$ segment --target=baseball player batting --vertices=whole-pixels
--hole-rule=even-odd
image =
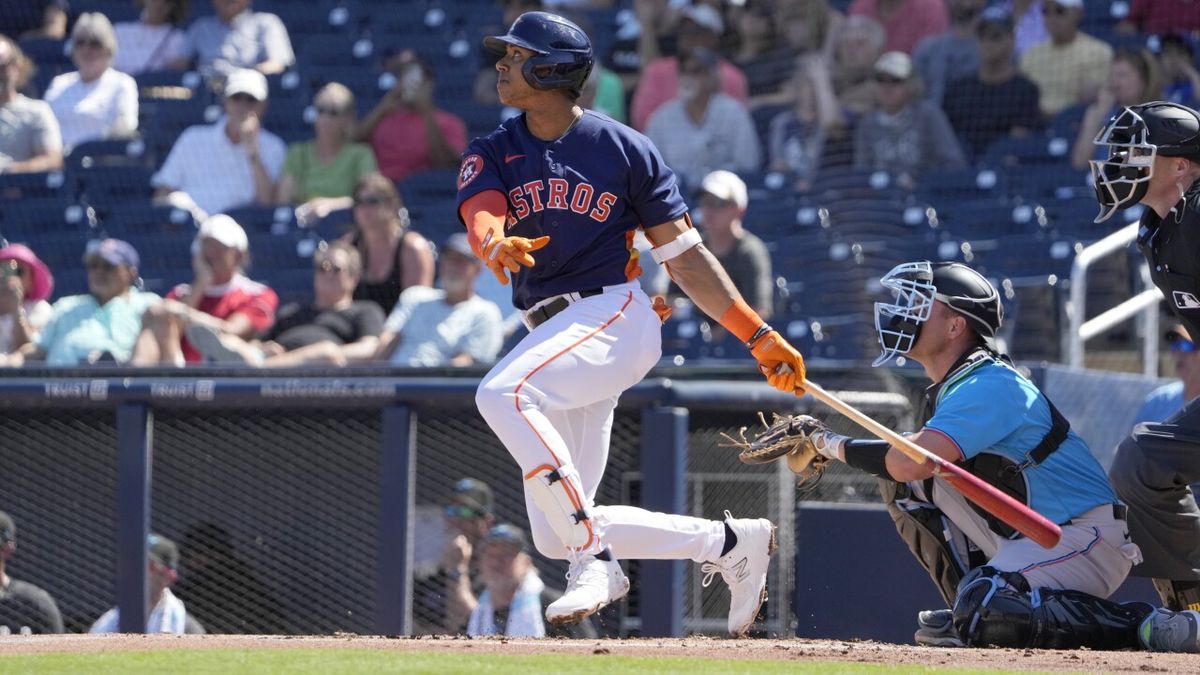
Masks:
[[[458,209],[476,253],[503,284],[512,283],[513,301],[531,332],[481,381],[476,398],[479,411],[521,468],[533,542],[543,556],[570,560],[566,593],[545,610],[551,623],[574,622],[627,595],[629,585],[617,558],[693,560],[704,563],[705,585],[720,573],[731,589],[729,632],[741,636],[751,627],[765,594],[766,573],[774,546],[774,528],[768,520],[727,518],[724,522],[653,512],[630,506],[592,504],[607,462],[614,410],[619,394],[642,378],[661,356],[661,319],[635,279],[641,271],[631,240],[640,226],[654,247],[652,254],[700,308],[745,342],[772,386],[802,394],[804,364],[802,356],[745,303],[693,227],[673,173],[647,138],[603,115],[581,109],[575,102],[594,65],[590,38],[575,24],[551,13],[529,12],[517,17],[506,35],[484,38],[485,47],[499,55],[497,88],[501,102],[524,111],[484,138],[474,139],[464,154],[458,179]]]

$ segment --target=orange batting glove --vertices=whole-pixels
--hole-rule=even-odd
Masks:
[[[517,273],[521,266],[528,267],[534,266],[535,262],[529,252],[538,250],[547,245],[550,240],[550,236],[543,236],[532,240],[524,237],[510,236],[483,243],[484,263],[493,273],[501,284],[506,286],[509,282],[509,278],[505,271]]]
[[[664,297],[660,295],[656,295],[653,299],[652,310],[658,315],[661,323],[665,323],[673,313],[673,308],[667,304]]]
[[[752,354],[758,362],[759,369],[766,378],[769,384],[778,390],[802,396],[805,392],[803,386],[806,374],[805,364],[802,355],[793,347],[776,331],[764,324],[759,330],[762,334],[752,337],[748,344]]]

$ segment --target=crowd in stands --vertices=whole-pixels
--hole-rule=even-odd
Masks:
[[[503,295],[457,242],[453,171],[470,136],[486,134],[509,114],[495,98],[495,69],[479,40],[531,8],[561,11],[588,28],[599,61],[580,101],[646,133],[672,166],[710,247],[740,274],[738,287],[763,314],[782,314],[790,336],[822,356],[857,357],[874,337],[839,333],[837,317],[853,315],[869,290],[865,280],[901,257],[939,257],[969,261],[994,277],[1032,279],[1070,264],[1048,253],[1053,241],[1088,241],[1108,234],[1089,223],[1086,169],[1095,130],[1121,106],[1159,97],[1197,105],[1200,12],[1187,0],[1096,1],[1070,0],[465,0],[459,3],[320,0],[308,8],[277,0],[26,0],[7,3],[0,21],[0,237],[12,243],[0,251],[0,363],[183,365],[209,361],[264,366],[378,361],[411,366],[462,365],[492,361],[520,327]],[[696,335],[715,346],[721,335],[683,312],[675,348]],[[661,272],[643,255],[647,290],[672,293]],[[1013,234],[1011,253],[989,243]],[[691,356],[723,353],[686,348]]]

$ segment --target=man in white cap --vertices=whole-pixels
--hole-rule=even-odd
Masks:
[[[854,163],[855,167],[884,170],[897,174],[902,185],[912,186],[922,170],[964,167],[967,162],[954,132],[941,109],[936,105],[918,98],[919,84],[914,75],[912,60],[906,53],[892,51],[885,53],[877,60],[874,69],[875,109],[862,117],[854,131]]]
[[[181,284],[170,291],[162,302],[148,308],[143,317],[143,327],[132,360],[133,365],[179,365],[202,362],[202,355],[185,339],[184,334],[190,326],[198,324],[207,326],[217,333],[248,339],[271,328],[279,302],[277,294],[270,288],[245,276],[244,272],[248,261],[248,238],[241,226],[229,216],[220,213],[203,222],[192,245],[193,280],[191,284]]]
[[[207,216],[250,204],[271,204],[286,154],[286,145],[278,136],[262,128],[260,120],[265,110],[268,96],[268,84],[263,74],[253,70],[243,69],[231,72],[225,82],[223,104],[225,115],[214,124],[193,126],[183,132],[172,148],[162,167],[152,178],[156,201],[189,209],[202,221]]]
[[[748,203],[747,185],[735,174],[725,170],[717,170],[704,177],[699,194],[700,218],[697,222],[702,232],[704,243],[725,269],[737,289],[751,306],[765,319],[770,317],[773,309],[774,285],[770,255],[763,241],[743,227],[743,219]],[[671,296],[682,296],[680,289],[672,283]]]
[[[654,112],[661,106],[677,96],[680,79],[678,55],[696,49],[716,51],[726,26],[719,12],[709,5],[695,4],[684,7],[676,25],[676,55],[658,58],[658,27],[664,24],[667,17],[655,14],[651,3],[635,3],[639,8],[639,22],[642,26],[639,41],[639,52],[643,66],[637,89],[631,101],[630,123],[635,129],[644,130]],[[744,104],[748,101],[748,83],[745,74],[735,65],[722,57],[719,61],[720,91]]]
[[[1051,117],[1073,105],[1089,101],[1106,82],[1113,55],[1113,48],[1105,42],[1079,31],[1084,12],[1084,0],[1046,0],[1042,6],[1043,21],[1050,39],[1033,46],[1021,55],[1020,70],[1039,87],[1040,95],[1040,106],[1044,116]]]

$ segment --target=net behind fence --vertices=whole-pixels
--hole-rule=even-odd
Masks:
[[[329,634],[377,632],[379,582],[394,570],[379,569],[379,537],[403,534],[380,520],[380,415],[378,407],[329,408],[315,402],[280,408],[172,407],[152,411],[151,529],[180,545],[179,578],[173,589],[190,611],[194,629],[215,633]],[[60,604],[68,632],[84,631],[116,601],[116,429],[112,410],[64,407],[15,410],[0,422],[0,506],[17,520],[21,544],[9,573],[45,588]],[[528,530],[519,469],[465,398],[459,404],[417,407],[416,512],[414,523],[414,625],[417,632],[444,631],[445,587],[434,581],[450,531],[442,514],[455,482],[466,476],[486,481],[494,491],[496,519]],[[719,520],[727,509],[736,517],[767,517],[777,524],[780,547],[772,565],[762,629],[778,634],[789,630],[795,487],[784,466],[744,467],[719,435],[757,424],[755,413],[700,405],[690,410],[686,513]],[[596,502],[639,504],[647,487],[642,482],[641,409],[622,407],[615,417],[608,468]],[[702,589],[698,565],[686,563],[685,631],[723,633],[729,597],[723,583]],[[640,568],[631,560],[632,597],[598,616],[600,634],[625,635],[639,632]],[[871,499],[871,481],[860,476],[831,474],[821,484],[818,498],[840,500]],[[886,424],[904,425],[909,413],[907,400],[887,397],[863,408]],[[548,586],[563,588],[565,563],[533,557]]]

